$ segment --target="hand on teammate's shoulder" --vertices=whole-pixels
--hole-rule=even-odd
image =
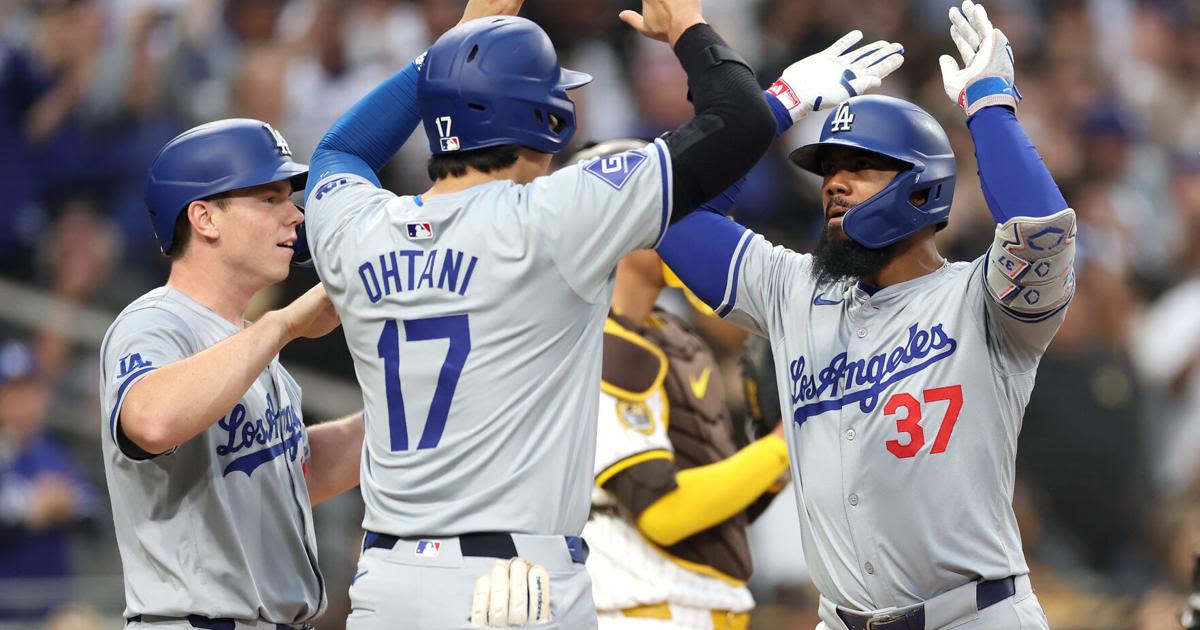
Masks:
[[[318,283],[307,292],[279,311],[284,323],[287,341],[301,337],[309,338],[319,338],[331,332],[340,325],[340,319],[322,284]]]

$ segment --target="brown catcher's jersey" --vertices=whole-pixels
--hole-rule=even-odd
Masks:
[[[641,535],[633,525],[638,514],[676,487],[676,471],[716,463],[735,454],[734,429],[717,365],[707,345],[680,319],[658,310],[651,315],[652,325],[640,328],[620,316],[611,316],[605,326],[602,394],[600,404],[592,514],[584,533],[593,551],[588,564],[598,611],[616,610],[664,602],[700,608],[745,611],[753,607],[753,600],[744,584],[753,570],[746,532],[750,519],[746,511],[664,549]]]

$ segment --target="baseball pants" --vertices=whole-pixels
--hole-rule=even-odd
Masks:
[[[458,537],[436,539],[436,541],[399,539],[390,549],[368,548],[362,553],[350,591],[352,611],[347,620],[347,630],[468,630],[473,590],[476,578],[489,573],[497,557],[463,555]],[[591,582],[584,564],[573,561],[563,536],[542,536],[511,534],[517,553],[523,559],[546,568],[550,578],[551,622],[531,627],[548,630],[593,630],[597,628],[596,613],[591,594]]]

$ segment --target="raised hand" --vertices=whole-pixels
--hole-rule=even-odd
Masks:
[[[695,24],[705,23],[701,9],[700,0],[643,0],[641,13],[630,10],[624,10],[619,15],[620,19],[628,24],[644,36],[674,45],[683,32]]]
[[[879,86],[882,80],[901,66],[904,60],[902,44],[881,41],[849,50],[864,37],[861,31],[855,30],[846,34],[825,50],[800,60],[785,69],[780,79],[771,86],[770,90],[788,109],[794,121],[798,121],[812,111],[831,108],[852,97]]]
[[[460,24],[477,18],[503,15],[517,15],[523,4],[523,0],[468,0]]]
[[[952,7],[949,11],[951,37],[963,61],[962,69],[950,55],[941,55],[939,61],[946,93],[969,117],[984,107],[999,105],[1015,108],[1022,97],[1015,86],[1014,56],[1006,36],[992,25],[983,6],[969,0],[965,0],[960,7]]]

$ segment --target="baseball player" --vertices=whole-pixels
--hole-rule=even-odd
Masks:
[[[711,381],[716,365],[708,345],[683,321],[653,306],[663,287],[682,285],[652,250],[629,253],[618,265],[612,311],[606,323],[592,513],[584,533],[594,551],[590,565],[601,628],[747,628],[753,599],[745,584],[753,569],[745,529],[781,489],[788,456],[777,409],[765,411],[760,403],[759,384],[770,351],[748,352],[744,376],[754,417],[774,419],[765,431],[747,437],[745,427],[731,419],[719,377]],[[867,48],[877,54],[852,53],[840,59],[861,34],[855,31],[829,49],[792,65],[764,98],[776,114],[778,135],[793,124],[792,108],[797,116],[820,107],[821,95],[797,93],[790,85],[821,86],[807,77],[843,78],[847,61],[851,71],[884,77],[904,63],[900,46],[879,41]],[[617,140],[583,151],[571,161],[585,162],[646,144],[637,140]],[[716,212],[726,212],[741,183],[700,208]]]
[[[318,568],[311,506],[357,484],[363,429],[361,414],[305,429],[301,409],[301,389],[277,360],[280,349],[295,337],[320,337],[339,325],[336,313],[319,285],[283,309],[267,313],[251,325],[245,319],[246,307],[256,292],[285,278],[292,260],[306,255],[297,231],[304,217],[288,196],[305,182],[307,166],[295,163],[283,135],[261,120],[231,119],[200,125],[171,140],[154,159],[146,183],[146,200],[163,253],[172,259],[168,283],[135,300],[112,323],[102,343],[100,386],[105,469],[123,567],[128,628],[282,629],[306,627],[326,606],[324,581]]]
[[[992,248],[972,263],[948,263],[938,254],[933,234],[948,221],[956,174],[951,146],[938,122],[920,108],[892,97],[860,96],[841,103],[826,120],[819,141],[791,154],[793,162],[822,176],[827,229],[813,255],[802,255],[777,246],[715,213],[699,213],[673,226],[659,250],[670,267],[719,314],[771,340],[785,418],[805,558],[821,596],[822,629],[1043,629],[1048,624],[1029,583],[1012,501],[1017,436],[1040,358],[1061,322],[1074,289],[1075,218],[1017,120],[1013,60],[1005,35],[992,27],[983,8],[968,1],[951,10],[951,34],[966,67],[943,55],[941,65],[946,92],[964,110],[975,146],[984,195],[997,226]]]
[[[697,117],[649,146],[547,174],[552,155],[567,147],[575,127],[575,109],[566,91],[586,84],[591,77],[559,67],[550,39],[535,24],[516,17],[491,17],[464,23],[442,36],[420,59],[370,94],[335,124],[316,150],[308,198],[308,227],[316,268],[342,318],[365,400],[367,427],[362,477],[366,505],[364,550],[351,596],[350,628],[383,628],[402,618],[421,628],[463,627],[479,570],[518,555],[549,570],[550,600],[515,597],[492,579],[490,600],[470,608],[472,625],[537,622],[563,628],[595,628],[596,618],[580,534],[588,515],[602,340],[616,263],[629,251],[656,245],[670,220],[677,220],[736,181],[761,156],[772,135],[772,111],[764,102],[747,65],[703,20],[698,0],[646,0],[641,14],[626,10],[621,18],[645,35],[670,43],[688,76]],[[430,143],[432,189],[418,196],[398,196],[380,188],[376,173],[418,123],[418,112]],[[853,59],[891,56],[899,47],[857,52],[844,61],[829,89],[868,89],[881,81],[877,75],[844,74]],[[517,580],[531,579],[521,569],[506,574]],[[505,577],[504,563],[491,577]]]
[[[753,568],[745,529],[781,489],[788,462],[781,424],[775,423],[776,433],[738,450],[735,423],[726,405],[725,393],[712,351],[685,321],[655,307],[656,298],[673,276],[653,250],[641,250],[629,254],[618,264],[611,313],[605,323],[592,511],[583,532],[591,550],[588,566],[601,629],[648,628],[745,629],[754,601],[745,584]],[[641,140],[615,140],[584,150],[570,161],[585,162],[646,145]]]

